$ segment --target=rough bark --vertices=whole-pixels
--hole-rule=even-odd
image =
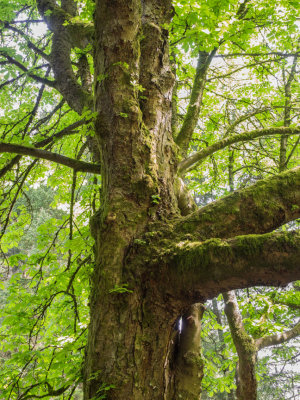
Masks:
[[[91,321],[85,366],[85,400],[102,394],[104,387],[110,388],[106,393],[108,399],[170,399],[186,391],[186,382],[198,382],[197,390],[194,383],[191,387],[200,397],[201,370],[183,368],[184,354],[188,352],[188,338],[199,339],[200,322],[195,323],[197,336],[192,326],[184,331],[186,347],[179,348],[179,357],[170,365],[170,342],[173,335],[173,325],[183,309],[188,309],[193,303],[213,296],[221,291],[262,282],[283,284],[295,276],[295,258],[299,255],[291,243],[284,241],[281,247],[270,238],[261,238],[264,244],[249,258],[247,249],[252,249],[251,238],[242,248],[246,250],[240,253],[239,239],[235,239],[229,244],[211,241],[207,246],[214,256],[206,263],[206,250],[200,257],[206,267],[200,271],[188,270],[189,277],[177,266],[188,263],[190,254],[174,255],[176,251],[162,255],[164,246],[156,237],[164,236],[164,222],[179,216],[179,209],[186,214],[192,207],[180,206],[180,190],[176,189],[176,153],[171,130],[173,75],[169,64],[167,31],[162,27],[169,22],[172,12],[170,1],[138,1],[117,0],[112,2],[98,2],[95,15],[95,93],[97,117],[96,136],[101,157],[102,193],[102,207],[92,220],[91,227],[95,241],[96,262],[90,303]],[[294,172],[289,175],[270,182],[266,181],[247,191],[233,195],[230,223],[224,229],[218,222],[214,228],[207,229],[208,224],[195,213],[178,223],[178,234],[183,235],[188,222],[187,232],[195,231],[195,235],[205,230],[204,238],[233,236],[243,233],[268,231],[285,221],[296,218],[299,212],[292,207],[299,199],[296,182],[300,173]],[[274,266],[267,252],[271,249],[283,254],[278,260],[279,273],[274,277]],[[223,248],[231,250],[235,261],[231,272],[227,267],[229,260],[226,250],[226,265],[221,261]],[[264,226],[260,227],[261,219],[257,214],[266,210],[269,204],[270,210]],[[249,227],[243,221],[247,208],[244,201],[247,196],[250,212]],[[225,199],[220,206],[220,222],[225,218],[227,204]],[[252,265],[246,279],[238,267],[245,258],[243,272]],[[291,267],[285,270],[288,249],[290,253]],[[172,367],[176,370],[173,386],[169,374]],[[252,266],[261,255],[262,261],[255,270]],[[196,251],[192,263],[200,260]],[[218,207],[214,207],[215,215],[218,220]],[[209,216],[210,209],[206,208],[203,212]],[[190,282],[194,279],[196,284],[191,288]],[[274,205],[274,198],[279,201],[278,206]],[[268,188],[267,198],[262,194]],[[199,355],[199,343],[196,347]]]
[[[75,1],[61,0],[61,8],[52,0],[38,0],[38,8],[53,34],[50,60],[56,81],[50,84],[60,92],[71,108],[79,113],[88,108],[96,111],[96,141],[89,147],[97,161],[100,155],[101,175],[101,208],[91,220],[91,229],[95,242],[95,264],[91,287],[89,335],[84,368],[84,400],[91,400],[106,394],[109,400],[153,400],[200,397],[202,368],[199,340],[203,308],[199,304],[225,290],[257,284],[269,284],[282,285],[299,277],[299,235],[291,233],[236,237],[253,233],[262,234],[300,216],[300,168],[260,182],[246,190],[240,191],[190,214],[194,206],[177,174],[178,154],[186,151],[198,119],[207,68],[214,54],[201,53],[191,101],[184,124],[177,138],[180,149],[175,145],[172,133],[172,95],[174,79],[169,59],[168,26],[172,16],[171,0],[97,0],[95,15],[95,28],[72,22],[72,16],[76,15]],[[84,49],[87,43],[94,43],[94,102],[91,101],[91,79],[86,59],[80,57],[78,75],[74,71],[70,56],[72,48],[77,47]],[[187,325],[181,334],[176,355],[172,350],[175,320],[182,314]],[[48,152],[28,148],[19,153],[40,157]],[[79,171],[77,160],[67,160],[69,166]],[[54,161],[59,162],[64,159],[61,155]]]
[[[201,383],[204,373],[204,363],[201,350],[201,321],[205,309],[204,305],[200,303],[196,303],[191,306],[184,314],[182,318],[182,330],[180,334],[178,334],[178,340],[173,357],[174,379],[173,387],[168,396],[169,399],[177,400],[199,400],[201,397]]]
[[[95,16],[96,48],[95,69],[98,79],[95,87],[97,116],[96,131],[101,156],[102,194],[102,208],[92,221],[92,231],[95,238],[96,261],[91,300],[91,322],[85,369],[85,400],[101,394],[101,385],[116,385],[109,391],[108,399],[163,399],[166,385],[164,371],[169,340],[178,311],[179,305],[171,290],[149,271],[146,259],[133,253],[140,242],[135,240],[146,228],[149,222],[177,214],[177,203],[173,188],[175,165],[171,127],[171,105],[173,78],[169,63],[167,37],[162,25],[169,22],[171,15],[171,5],[169,1],[145,1],[142,8],[138,0],[119,0],[98,3]],[[125,286],[134,293],[117,293]]]

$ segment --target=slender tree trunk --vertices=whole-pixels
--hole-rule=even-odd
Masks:
[[[284,126],[289,127],[291,123],[291,87],[292,83],[295,78],[295,75],[298,58],[298,54],[294,58],[291,70],[287,80],[285,83],[284,90],[285,99],[284,104]],[[280,141],[280,151],[279,168],[279,172],[282,172],[287,169],[287,153],[288,135],[282,135]],[[285,81],[285,71],[283,68],[283,77]]]
[[[215,297],[212,301],[213,313],[215,314],[217,323],[220,325],[222,325],[222,322],[220,312],[218,308],[218,302],[216,298]],[[222,349],[225,345],[224,340],[224,336],[222,328],[217,330],[219,340],[222,345]]]
[[[243,325],[242,318],[240,314],[236,298],[234,291],[230,291],[222,294],[225,302],[225,311],[229,324],[231,333],[239,358],[237,370],[238,371],[237,378],[237,388],[236,392],[237,400],[257,400],[257,383],[255,374],[256,356],[256,348],[254,340],[247,333]]]

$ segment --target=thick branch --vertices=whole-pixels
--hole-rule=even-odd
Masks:
[[[183,241],[171,246],[168,251],[167,262],[170,266],[170,277],[174,283],[175,287],[185,288],[183,295],[197,296],[203,300],[212,298],[222,292],[239,288],[244,288],[257,285],[270,286],[283,286],[294,280],[300,279],[299,261],[300,257],[300,232],[289,232],[287,233],[270,233],[262,235],[245,235],[226,240],[218,239],[211,239],[204,242],[197,242]]]
[[[70,55],[71,47],[69,37],[64,26],[62,25],[57,26],[53,36],[51,55],[52,63],[54,74],[57,84],[57,88],[64,97],[70,107],[80,114],[83,112],[84,108],[92,109],[92,98],[90,94],[82,88],[80,84],[78,83],[72,67]]]
[[[5,153],[3,152],[25,155],[37,158],[48,160],[72,168],[76,171],[86,172],[96,174],[100,174],[100,169],[99,165],[92,164],[74,159],[55,153],[50,152],[50,151],[27,147],[22,145],[4,143],[0,141],[0,153]]]
[[[287,134],[291,135],[300,133],[300,127],[293,128],[289,127],[276,127],[274,128],[270,128],[245,132],[241,134],[231,136],[221,140],[206,148],[201,150],[179,163],[178,170],[180,174],[187,172],[191,169],[194,168],[212,154],[233,144],[241,142],[246,142],[261,137],[274,135],[279,134]]]
[[[175,228],[177,232],[192,234],[201,240],[216,237],[224,238],[238,235],[270,232],[284,224],[300,217],[300,167],[296,168],[272,177],[258,181],[256,184],[242,190],[239,190],[227,196],[208,205],[180,220]]]
[[[51,56],[51,61],[56,81],[56,87],[64,97],[70,107],[80,114],[81,114],[84,108],[92,109],[92,98],[90,94],[82,88],[82,86],[78,83],[72,67],[70,55],[71,49],[74,45],[74,35],[71,30],[74,29],[74,24],[68,22],[73,18],[66,11],[61,8],[56,6],[54,1],[50,0],[40,0],[37,2],[39,11],[46,21],[49,28],[53,33]],[[79,47],[83,47],[87,46],[89,41],[85,39],[84,33],[82,31],[78,36],[78,38],[83,38],[84,43],[82,46],[78,43],[75,44]]]
[[[54,32],[58,24],[65,23],[69,38],[71,42],[72,47],[85,48],[88,44],[92,42],[94,33],[94,27],[92,23],[87,23],[77,20],[74,21],[73,18],[76,14],[76,2],[73,2],[73,4],[68,6],[63,2],[61,7],[57,6],[55,1],[51,0],[38,0],[37,3],[39,12],[46,22],[50,30]]]
[[[187,152],[189,145],[191,139],[198,120],[205,85],[206,77],[206,73],[209,66],[217,50],[218,49],[214,49],[211,53],[208,53],[203,51],[199,52],[198,62],[191,95],[189,104],[187,112],[181,129],[176,139],[176,142],[182,150],[183,154]]]
[[[259,350],[263,348],[281,344],[294,338],[300,335],[300,322],[297,324],[291,329],[287,331],[272,335],[256,339],[255,343],[257,350]]]

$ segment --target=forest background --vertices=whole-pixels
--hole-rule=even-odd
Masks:
[[[95,287],[95,271],[100,264],[97,237],[90,221],[107,202],[106,174],[111,161],[105,154],[104,136],[99,139],[99,104],[107,94],[110,80],[131,90],[145,118],[140,126],[152,126],[151,112],[160,118],[165,112],[155,90],[166,93],[166,80],[172,80],[168,110],[170,131],[174,140],[169,153],[163,153],[171,166],[176,164],[176,177],[171,179],[175,189],[171,207],[167,204],[161,184],[146,187],[147,201],[136,184],[132,190],[147,209],[145,220],[155,226],[131,235],[130,246],[136,258],[152,246],[159,222],[194,215],[198,209],[244,188],[254,198],[252,186],[265,193],[260,210],[253,211],[260,225],[269,227],[263,232],[256,229],[250,206],[240,213],[242,223],[249,231],[226,236],[219,227],[215,238],[230,238],[244,234],[272,232],[289,240],[284,249],[285,264],[294,270],[286,273],[274,260],[281,259],[280,249],[268,242],[266,252],[273,257],[267,268],[274,268],[274,278],[262,277],[227,284],[227,277],[206,295],[186,295],[196,300],[190,309],[182,302],[169,318],[168,333],[170,347],[178,340],[185,344],[184,331],[193,333],[188,347],[197,353],[197,361],[188,372],[182,366],[179,352],[177,368],[169,364],[173,398],[200,399],[297,399],[300,393],[299,372],[299,310],[300,306],[299,263],[299,132],[299,43],[300,5],[297,0],[263,1],[222,0],[161,2],[173,14],[164,20],[150,5],[140,19],[145,21],[151,13],[151,24],[141,23],[138,42],[144,43],[150,25],[159,31],[159,39],[149,34],[156,46],[151,85],[145,77],[153,64],[146,58],[138,79],[131,60],[118,53],[113,67],[119,69],[119,75],[98,67],[97,43],[103,57],[105,46],[99,46],[101,34],[95,34],[93,21],[97,20],[94,1],[15,1],[1,1],[0,16],[1,41],[0,56],[0,144],[1,312],[0,329],[1,345],[0,398],[21,400],[38,398],[81,399],[84,382],[86,399],[117,398],[115,382],[98,376],[99,366],[87,375],[88,361],[84,363],[90,317],[91,290]],[[118,307],[136,291],[131,279],[119,280],[114,278],[105,296],[121,299]],[[132,105],[120,109],[114,104],[110,112],[118,117],[111,123],[130,132],[133,122]],[[195,240],[193,230],[184,234],[176,248],[166,247],[163,257],[179,253],[176,265],[181,263],[180,242],[185,246]],[[229,231],[227,224],[233,217],[226,212],[215,215],[210,223]],[[112,18],[124,24],[123,1],[115,1]],[[145,171],[156,182],[160,182],[160,150],[156,150],[158,167]],[[114,223],[119,213],[108,211],[105,224]],[[152,132],[142,146],[153,148]],[[248,256],[265,263],[260,252]],[[190,270],[184,270],[183,282],[187,284]],[[191,262],[196,263],[205,253],[197,253]],[[196,333],[187,324],[195,318]],[[243,392],[245,384],[251,389],[250,397]],[[276,185],[276,191],[268,191],[272,184]],[[179,219],[178,225],[191,220]],[[138,2],[129,2],[133,10]],[[162,75],[168,68],[171,76]],[[153,7],[161,10],[154,0]],[[282,282],[275,274],[282,274]]]

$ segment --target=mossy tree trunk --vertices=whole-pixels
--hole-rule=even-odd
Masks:
[[[213,237],[226,239],[239,234],[268,232],[256,219],[261,208],[265,211],[267,206],[258,200],[263,189],[259,186],[250,193],[235,195],[181,220],[178,198],[182,198],[176,175],[177,152],[172,133],[172,92],[174,80],[169,61],[168,37],[164,26],[169,23],[172,13],[170,0],[159,1],[117,0],[98,2],[95,14],[95,72],[96,76],[95,103],[97,113],[96,136],[101,157],[102,205],[90,223],[95,242],[96,265],[92,283],[91,308],[91,321],[85,366],[85,400],[96,398],[105,393],[109,399],[149,399],[199,398],[201,391],[201,356],[199,352],[200,318],[203,309],[192,305],[228,289],[256,284],[264,277],[264,283],[284,283],[295,275],[297,251],[292,238],[287,237],[277,245],[276,239],[265,237],[229,241],[215,240],[202,242]],[[262,272],[254,270],[245,278],[245,269],[260,256],[265,262],[271,248],[280,249],[280,244],[282,249],[291,248],[291,267],[274,278],[271,260],[258,266]],[[172,342],[175,321],[185,310],[193,310],[186,319],[188,328],[184,331],[176,355]],[[240,224],[244,203],[238,196],[247,198],[250,215],[248,222]],[[278,182],[274,180],[266,184],[274,198]],[[291,201],[286,195],[282,201],[288,209]],[[214,224],[226,216],[229,224]],[[241,269],[241,263],[249,251],[251,255]],[[278,260],[281,273],[285,262]],[[272,213],[276,214],[276,207],[271,203]],[[233,261],[232,271],[225,268]],[[266,225],[275,222],[265,218]],[[289,211],[283,218],[290,219]],[[299,180],[299,171],[294,179]]]
[[[256,358],[256,349],[255,342],[252,338],[245,330],[242,320],[234,291],[229,291],[222,294],[225,302],[225,311],[229,324],[231,333],[239,358],[237,369],[237,386],[236,395],[238,400],[257,400],[257,382],[255,374]]]
[[[78,15],[76,1],[37,0],[38,9],[53,36],[50,60],[55,80],[47,82],[60,93],[71,108],[80,114],[85,110],[96,111],[96,138],[87,137],[93,160],[101,163],[101,207],[91,220],[91,231],[95,241],[95,268],[91,287],[89,336],[84,371],[84,400],[98,399],[105,393],[107,399],[122,400],[195,399],[200,397],[202,370],[200,342],[202,303],[224,291],[256,285],[283,285],[300,278],[299,264],[300,238],[298,233],[270,233],[280,226],[300,217],[300,168],[261,181],[251,187],[234,193],[197,211],[180,178],[186,171],[216,151],[240,141],[248,141],[265,135],[299,133],[299,128],[277,127],[226,138],[184,160],[199,116],[208,67],[217,50],[199,52],[199,61],[187,114],[177,137],[173,137],[176,106],[172,104],[174,81],[169,55],[168,27],[173,11],[171,0],[96,0],[93,26],[72,21]],[[36,148],[2,144],[1,151],[48,159],[68,166],[77,171],[99,173],[98,165],[86,163]],[[85,49],[89,43],[94,43],[94,91],[92,90],[87,61],[82,58],[77,71],[73,70],[72,48]],[[174,325],[181,314],[186,322],[180,342]]]
[[[171,20],[171,1],[155,1],[120,0],[99,2],[95,14],[96,45],[95,70],[97,81],[95,90],[97,112],[96,133],[101,156],[102,196],[102,206],[91,222],[95,243],[96,267],[93,279],[93,287],[91,299],[91,323],[85,370],[85,399],[102,395],[101,388],[112,385],[116,387],[109,392],[109,397],[115,399],[161,399],[166,385],[164,371],[169,338],[178,312],[178,302],[171,288],[166,287],[159,276],[149,269],[149,255],[143,254],[144,239],[137,239],[149,230],[150,224],[179,214],[174,189],[174,180],[176,164],[173,141],[171,132],[173,75],[169,64],[168,39],[162,26]]]
[[[196,303],[189,307],[182,317],[181,332],[178,332],[176,346],[172,355],[173,359],[171,360],[173,363],[172,369],[173,375],[172,384],[168,393],[168,398],[176,400],[197,400],[201,398],[201,391],[202,393],[201,383],[204,373],[204,365],[201,346],[201,322],[205,309],[204,305],[200,303]]]

